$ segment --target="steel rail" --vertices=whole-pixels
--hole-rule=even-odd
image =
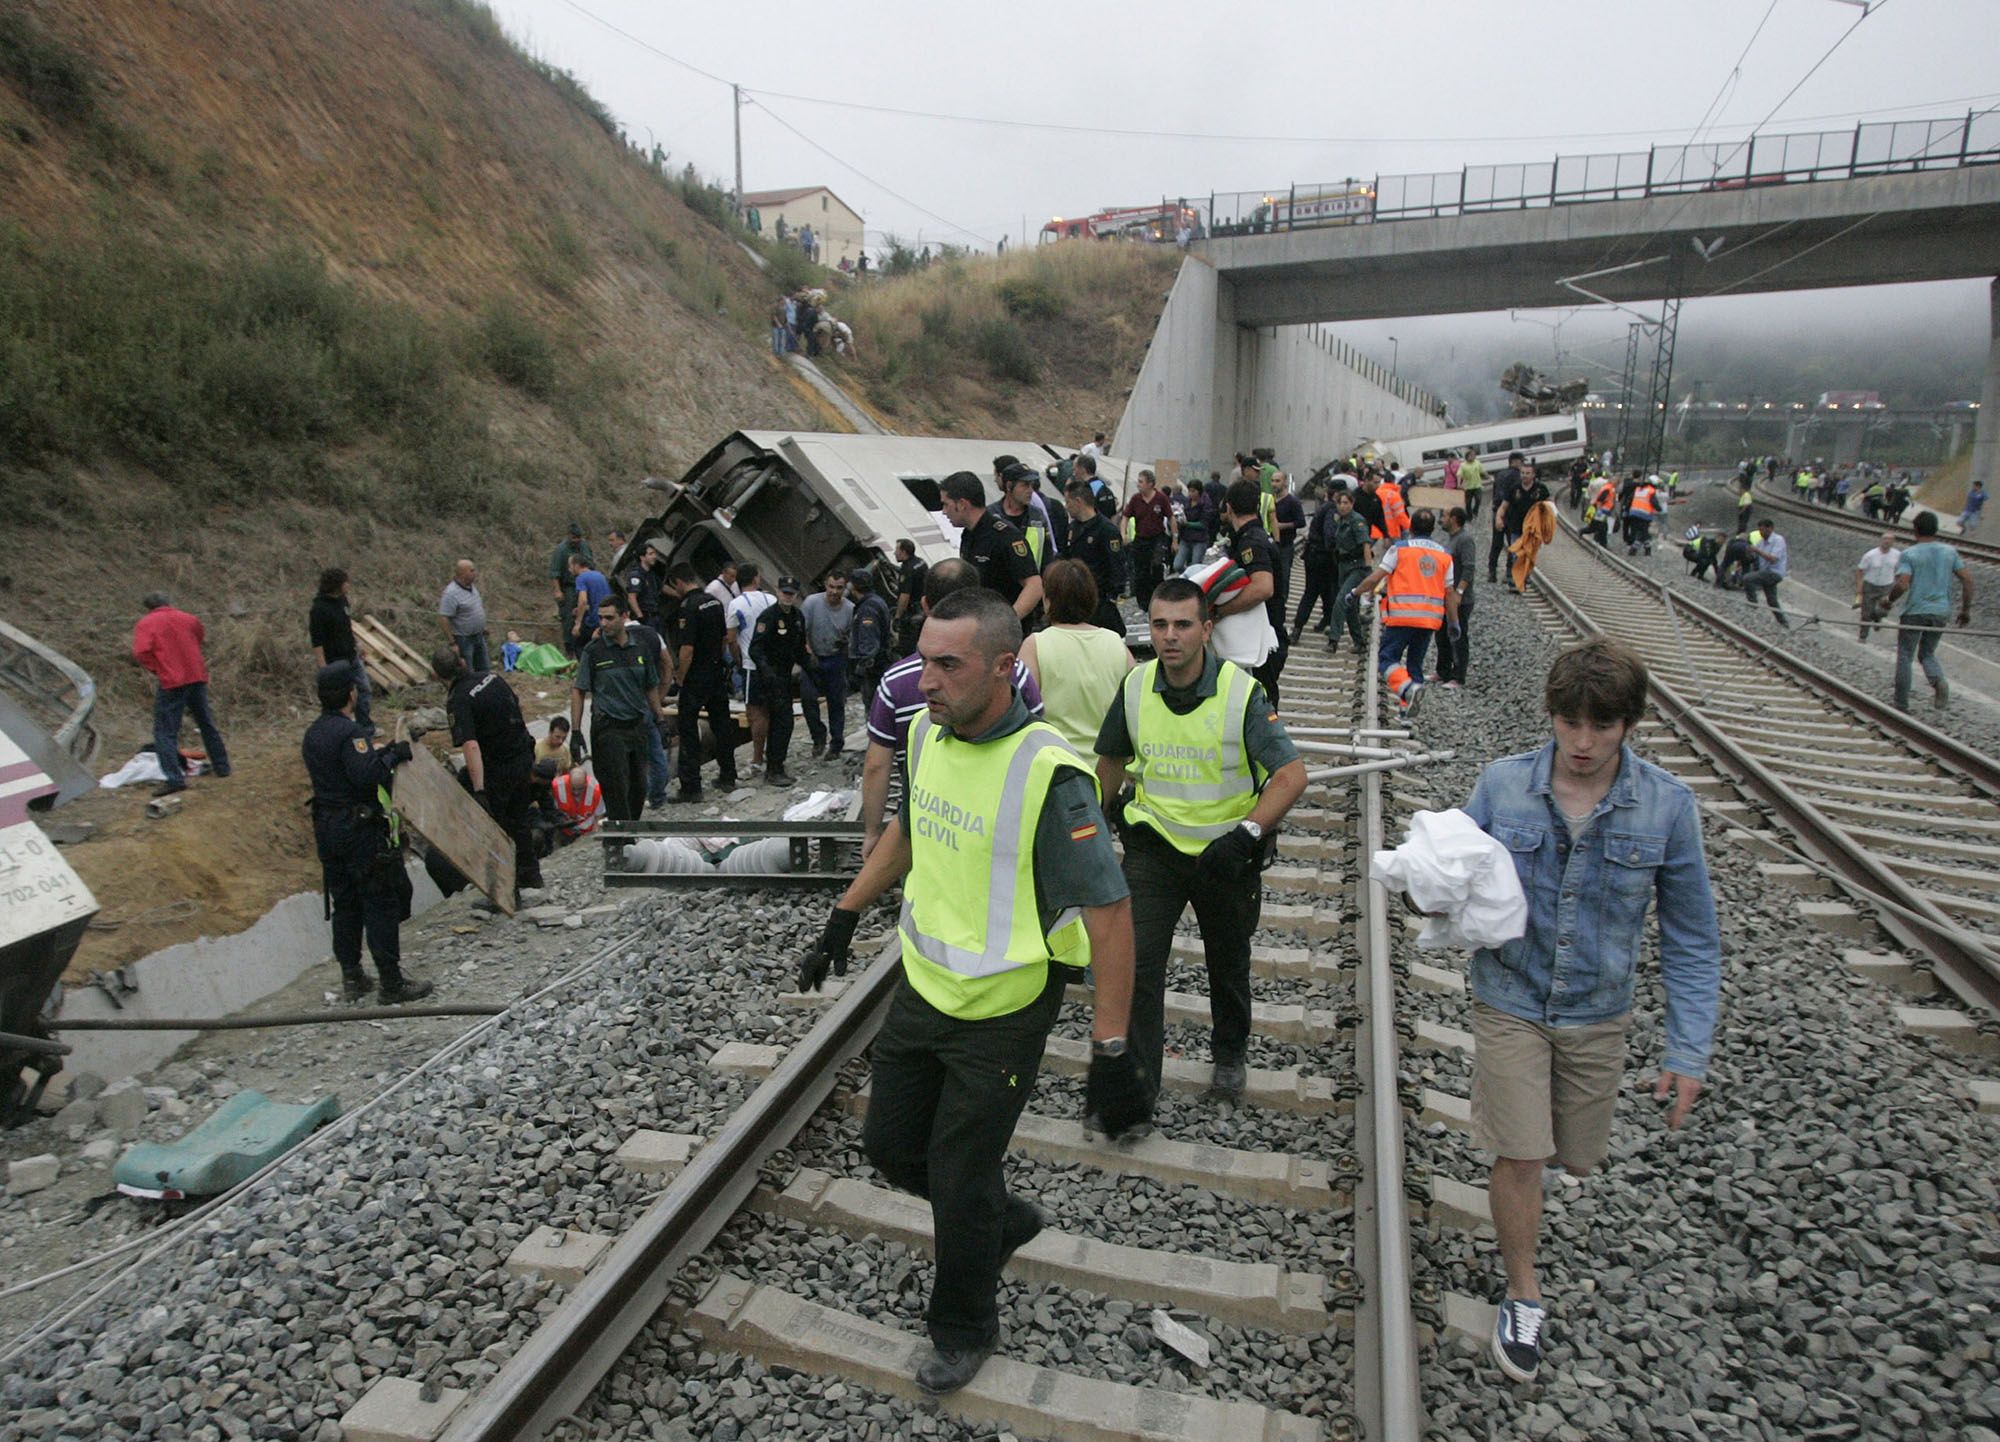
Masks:
[[[1923,756],[1948,768],[1956,778],[1985,796],[2000,802],[2000,764],[1979,750],[1900,711],[1892,705],[1795,656],[1773,648],[1772,641],[1661,582],[1627,560],[1584,538],[1569,517],[1558,514],[1565,536],[1643,592],[1663,602],[1670,592],[1675,611],[1696,621],[1732,645],[1762,654],[1761,663],[1900,741]]]
[[[1424,1430],[1412,1296],[1410,1219],[1404,1167],[1404,1116],[1399,1085],[1399,1039],[1395,1022],[1396,978],[1390,963],[1389,898],[1383,886],[1368,877],[1369,861],[1384,842],[1385,817],[1380,772],[1360,778],[1360,860],[1357,885],[1365,942],[1360,953],[1356,993],[1360,1014],[1354,1030],[1356,1072],[1363,1094],[1355,1110],[1356,1148],[1363,1169],[1354,1194],[1357,1268],[1366,1288],[1355,1311],[1355,1403],[1362,1438],[1417,1442]],[[1378,728],[1381,692],[1370,661],[1379,645],[1379,616],[1361,667],[1366,728]]]
[[[1864,903],[1877,899],[1888,904],[1874,909],[1876,920],[1899,944],[1929,956],[1939,980],[1965,1004],[2000,1014],[2000,967],[1996,967],[1994,954],[1787,784],[1777,772],[1751,754],[1657,674],[1651,679],[1652,703],[1661,716],[1737,786],[1771,810],[1809,856],[1838,875],[1851,894]],[[1565,621],[1586,636],[1604,635],[1603,629],[1540,568],[1531,579]]]
[[[840,1068],[869,1044],[885,1017],[901,970],[900,946],[893,938],[804,1039],[714,1137],[488,1385],[457,1414],[441,1442],[533,1442],[584,1402],[666,1302],[682,1266],[706,1249],[754,1189],[762,1162],[791,1142],[834,1089]]]
[[[1912,542],[1918,539],[1910,525],[1877,520],[1841,509],[1800,501],[1794,496],[1784,494],[1768,483],[1753,484],[1753,495],[1758,502],[1786,514],[1814,520],[1834,528],[1874,538],[1886,531],[1895,534],[1901,541]],[[1934,539],[1952,545],[1967,561],[2000,568],[2000,544],[1940,533]]]

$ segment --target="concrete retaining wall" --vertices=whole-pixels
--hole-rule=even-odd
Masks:
[[[1237,450],[1269,444],[1295,477],[1351,448],[1359,439],[1424,433],[1441,425],[1412,387],[1397,382],[1373,362],[1353,354],[1320,326],[1253,329],[1235,324],[1233,287],[1202,256],[1185,259],[1119,424],[1110,453],[1145,460],[1178,458],[1185,474],[1224,470]]]

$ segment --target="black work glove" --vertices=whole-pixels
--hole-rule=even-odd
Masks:
[[[1153,1105],[1152,1097],[1141,1076],[1136,1059],[1128,1046],[1123,1055],[1113,1056],[1092,1053],[1087,1075],[1085,1113],[1110,1138],[1115,1139],[1123,1132],[1150,1119]]]
[[[403,764],[408,762],[412,759],[413,751],[411,742],[407,740],[397,740],[385,748],[392,760],[392,764]]]
[[[589,751],[585,736],[579,731],[573,731],[569,746],[574,764],[580,765],[588,760]]]
[[[859,912],[834,907],[818,940],[802,957],[797,972],[797,989],[802,992],[819,990],[830,969],[835,975],[845,976],[848,969],[851,943],[860,919]]]
[[[1105,801],[1103,810],[1106,819],[1114,834],[1122,845],[1128,840],[1128,823],[1126,817],[1126,809],[1129,797],[1122,791]]]
[[[484,789],[473,791],[473,798],[483,812],[488,816],[492,817],[492,807],[488,794]]]
[[[1256,870],[1260,857],[1261,841],[1239,825],[1211,842],[1200,855],[1198,866],[1202,874],[1224,882],[1242,881]]]

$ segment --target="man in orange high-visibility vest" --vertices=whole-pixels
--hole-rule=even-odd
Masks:
[[[1654,477],[1648,476],[1640,481],[1633,489],[1629,505],[1627,529],[1627,555],[1638,554],[1641,550],[1649,556],[1652,551],[1651,529],[1655,520],[1663,511],[1664,505]]]
[[[1380,672],[1404,716],[1414,713],[1425,684],[1423,663],[1434,635],[1447,628],[1453,637],[1460,633],[1455,571],[1450,551],[1433,539],[1436,515],[1426,508],[1413,515],[1408,536],[1390,545],[1377,567],[1362,583],[1363,594],[1379,591],[1384,634],[1377,660]]]

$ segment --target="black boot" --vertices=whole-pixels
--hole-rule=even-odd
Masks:
[[[381,965],[378,961],[378,966],[383,978],[380,993],[380,1001],[386,1005],[399,1005],[431,995],[435,986],[429,981],[409,978],[401,973],[398,967]]]
[[[359,1001],[371,993],[375,987],[358,962],[352,965],[342,967],[344,998],[350,1002]]]

